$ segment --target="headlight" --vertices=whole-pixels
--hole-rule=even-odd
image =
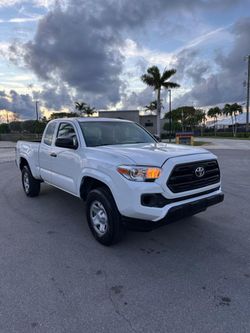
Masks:
[[[133,181],[154,181],[154,180],[159,178],[161,173],[161,169],[156,167],[133,166],[119,166],[117,169],[118,172],[127,179]]]

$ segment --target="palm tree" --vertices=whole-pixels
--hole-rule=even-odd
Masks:
[[[226,105],[225,103],[223,110],[223,114],[227,115],[225,116],[229,116],[231,117],[232,125],[233,135],[234,137],[234,132],[233,117],[233,111],[231,105],[227,103]]]
[[[85,102],[75,102],[75,109],[77,109],[79,111],[80,115],[84,112],[85,108],[87,105]]]
[[[152,113],[152,112],[157,110],[157,100],[153,100],[155,101],[151,101],[148,105],[145,106],[145,110],[146,112],[149,111]],[[164,107],[162,104],[162,99],[161,101],[161,108],[165,108]]]
[[[156,110],[157,110],[157,101],[155,100],[153,101],[152,101],[147,105],[144,107],[146,112],[148,111],[152,112]]]
[[[90,116],[96,111],[94,107],[92,108],[88,105],[86,105],[84,109],[84,113],[89,117]]]
[[[207,119],[205,110],[201,109],[202,114],[201,119],[201,136],[203,136],[203,133],[206,125],[206,121]]]
[[[233,113],[235,120],[235,129],[234,134],[236,137],[237,131],[237,115],[241,114],[243,113],[242,106],[237,103],[233,103],[235,104],[232,104]]]
[[[237,115],[243,113],[242,106],[236,103],[232,104],[225,104],[224,109],[223,107],[223,112],[226,116],[230,116],[232,121],[233,136],[236,136],[237,130]]]
[[[220,108],[218,107],[212,107],[214,108],[210,108],[207,113],[207,114],[209,117],[214,119],[214,132],[216,136],[216,125],[218,116],[221,115],[222,112]]]
[[[87,104],[84,102],[75,102],[75,108],[79,111],[81,115],[84,114],[85,114],[89,117],[90,116],[95,112],[95,108],[94,107],[92,108]]]
[[[165,69],[161,75],[159,68],[157,66],[153,66],[147,69],[147,73],[141,76],[141,80],[146,84],[149,86],[153,87],[154,90],[157,91],[157,135],[160,136],[160,127],[161,105],[161,91],[162,87],[167,88],[165,89],[170,89],[179,87],[179,84],[172,82],[168,81],[172,75],[173,76],[176,72],[176,70],[174,69],[167,70]]]

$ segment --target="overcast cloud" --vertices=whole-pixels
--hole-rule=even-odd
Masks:
[[[3,90],[10,95],[13,101],[11,103],[5,96],[0,95],[0,110],[6,108],[27,116],[33,113],[35,99],[39,99],[46,109],[58,111],[64,108],[72,109],[75,100],[83,100],[98,108],[110,108],[119,105],[123,108],[138,108],[147,104],[155,97],[151,89],[142,86],[140,76],[153,61],[162,69],[166,66],[177,68],[177,73],[173,80],[181,84],[181,89],[174,95],[174,105],[191,104],[202,106],[219,103],[240,101],[244,99],[243,83],[246,66],[242,58],[250,52],[250,17],[244,17],[243,6],[247,6],[248,0],[179,0],[173,1],[157,0],[153,1],[139,0],[132,2],[128,0],[68,0],[61,7],[58,3],[54,6],[50,5],[38,23],[31,22],[26,24],[33,24],[33,32],[28,40],[22,41],[13,38],[9,40],[8,61],[20,68],[36,75],[39,88],[25,93],[12,89],[12,93]],[[136,55],[124,51],[128,39],[137,45]],[[235,13],[234,20],[229,20],[225,13]],[[13,4],[23,4],[23,8],[27,2],[13,0]],[[217,23],[210,23],[215,20],[216,15],[221,20]],[[37,1],[37,6],[41,8],[41,1]],[[36,2],[32,1],[32,11]],[[19,14],[29,9],[21,10]],[[25,18],[20,17],[20,23]],[[200,26],[200,32],[195,29]],[[41,15],[39,10],[36,14]]]
[[[246,63],[243,61],[245,56],[250,53],[250,18],[243,18],[236,23],[232,28],[231,31],[234,37],[234,42],[231,50],[226,56],[219,50],[217,51],[217,55],[214,60],[215,64],[219,67],[216,73],[209,74],[209,64],[206,64],[199,61],[197,55],[191,56],[189,60],[185,59],[184,63],[187,64],[191,62],[191,66],[186,65],[183,69],[183,63],[177,63],[177,69],[181,72],[180,67],[184,73],[189,75],[193,80],[194,85],[190,92],[187,93],[175,101],[176,105],[194,103],[200,105],[210,105],[230,102],[241,101],[245,100],[246,94],[246,90],[243,84],[246,79]]]
[[[35,105],[34,101],[30,95],[28,94],[20,94],[13,90],[12,89],[8,95],[3,91],[0,92],[0,110],[8,110],[13,112],[17,115],[21,115],[23,118],[28,119],[34,119],[35,117]]]

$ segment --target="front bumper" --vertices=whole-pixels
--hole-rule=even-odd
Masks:
[[[150,207],[142,206],[136,198],[135,194],[134,192],[134,196],[130,197],[134,199],[125,211],[119,211],[125,217],[156,222],[160,221],[164,219],[179,219],[183,217],[190,216],[200,212],[206,210],[207,207],[211,206],[223,201],[224,195],[219,186],[219,189],[214,189],[216,190],[209,194],[202,194],[193,198],[187,198],[183,197],[182,200],[168,204],[161,208],[155,207]]]
[[[191,209],[193,203],[197,210],[201,211],[206,209],[209,206],[215,204],[213,197],[219,195],[219,196],[223,195],[221,189],[221,184],[219,181],[218,183],[184,192],[174,193],[169,189],[166,182],[175,165],[182,163],[186,163],[204,160],[204,154],[199,154],[194,156],[190,155],[168,159],[164,164],[162,168],[162,173],[159,179],[154,182],[134,182],[126,179],[115,173],[113,179],[114,184],[119,184],[119,186],[113,186],[111,189],[117,205],[118,209],[122,216],[136,219],[156,222],[162,220],[168,215],[170,211],[174,212],[174,208],[178,214],[187,207]],[[162,205],[145,205],[142,201],[142,195],[151,195],[158,194],[163,197],[164,201]],[[213,154],[208,153],[206,157],[207,160],[216,158]],[[184,206],[189,203],[191,206]],[[201,201],[201,205],[196,204]],[[203,201],[203,199],[207,199],[208,201]],[[191,212],[190,215],[196,214]]]
[[[224,199],[224,194],[222,193],[218,193],[220,194],[213,195],[209,197],[191,202],[189,203],[182,204],[175,207],[170,208],[168,212],[164,218],[163,217],[163,221],[170,222],[172,222],[183,218],[188,217],[206,210],[208,207],[219,203],[223,201]]]

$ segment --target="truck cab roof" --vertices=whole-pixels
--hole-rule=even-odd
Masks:
[[[70,120],[70,121],[87,122],[105,122],[109,121],[114,122],[132,122],[130,121],[125,119],[115,118],[109,118],[91,117],[73,117],[69,118],[58,118],[51,121],[65,121]]]

